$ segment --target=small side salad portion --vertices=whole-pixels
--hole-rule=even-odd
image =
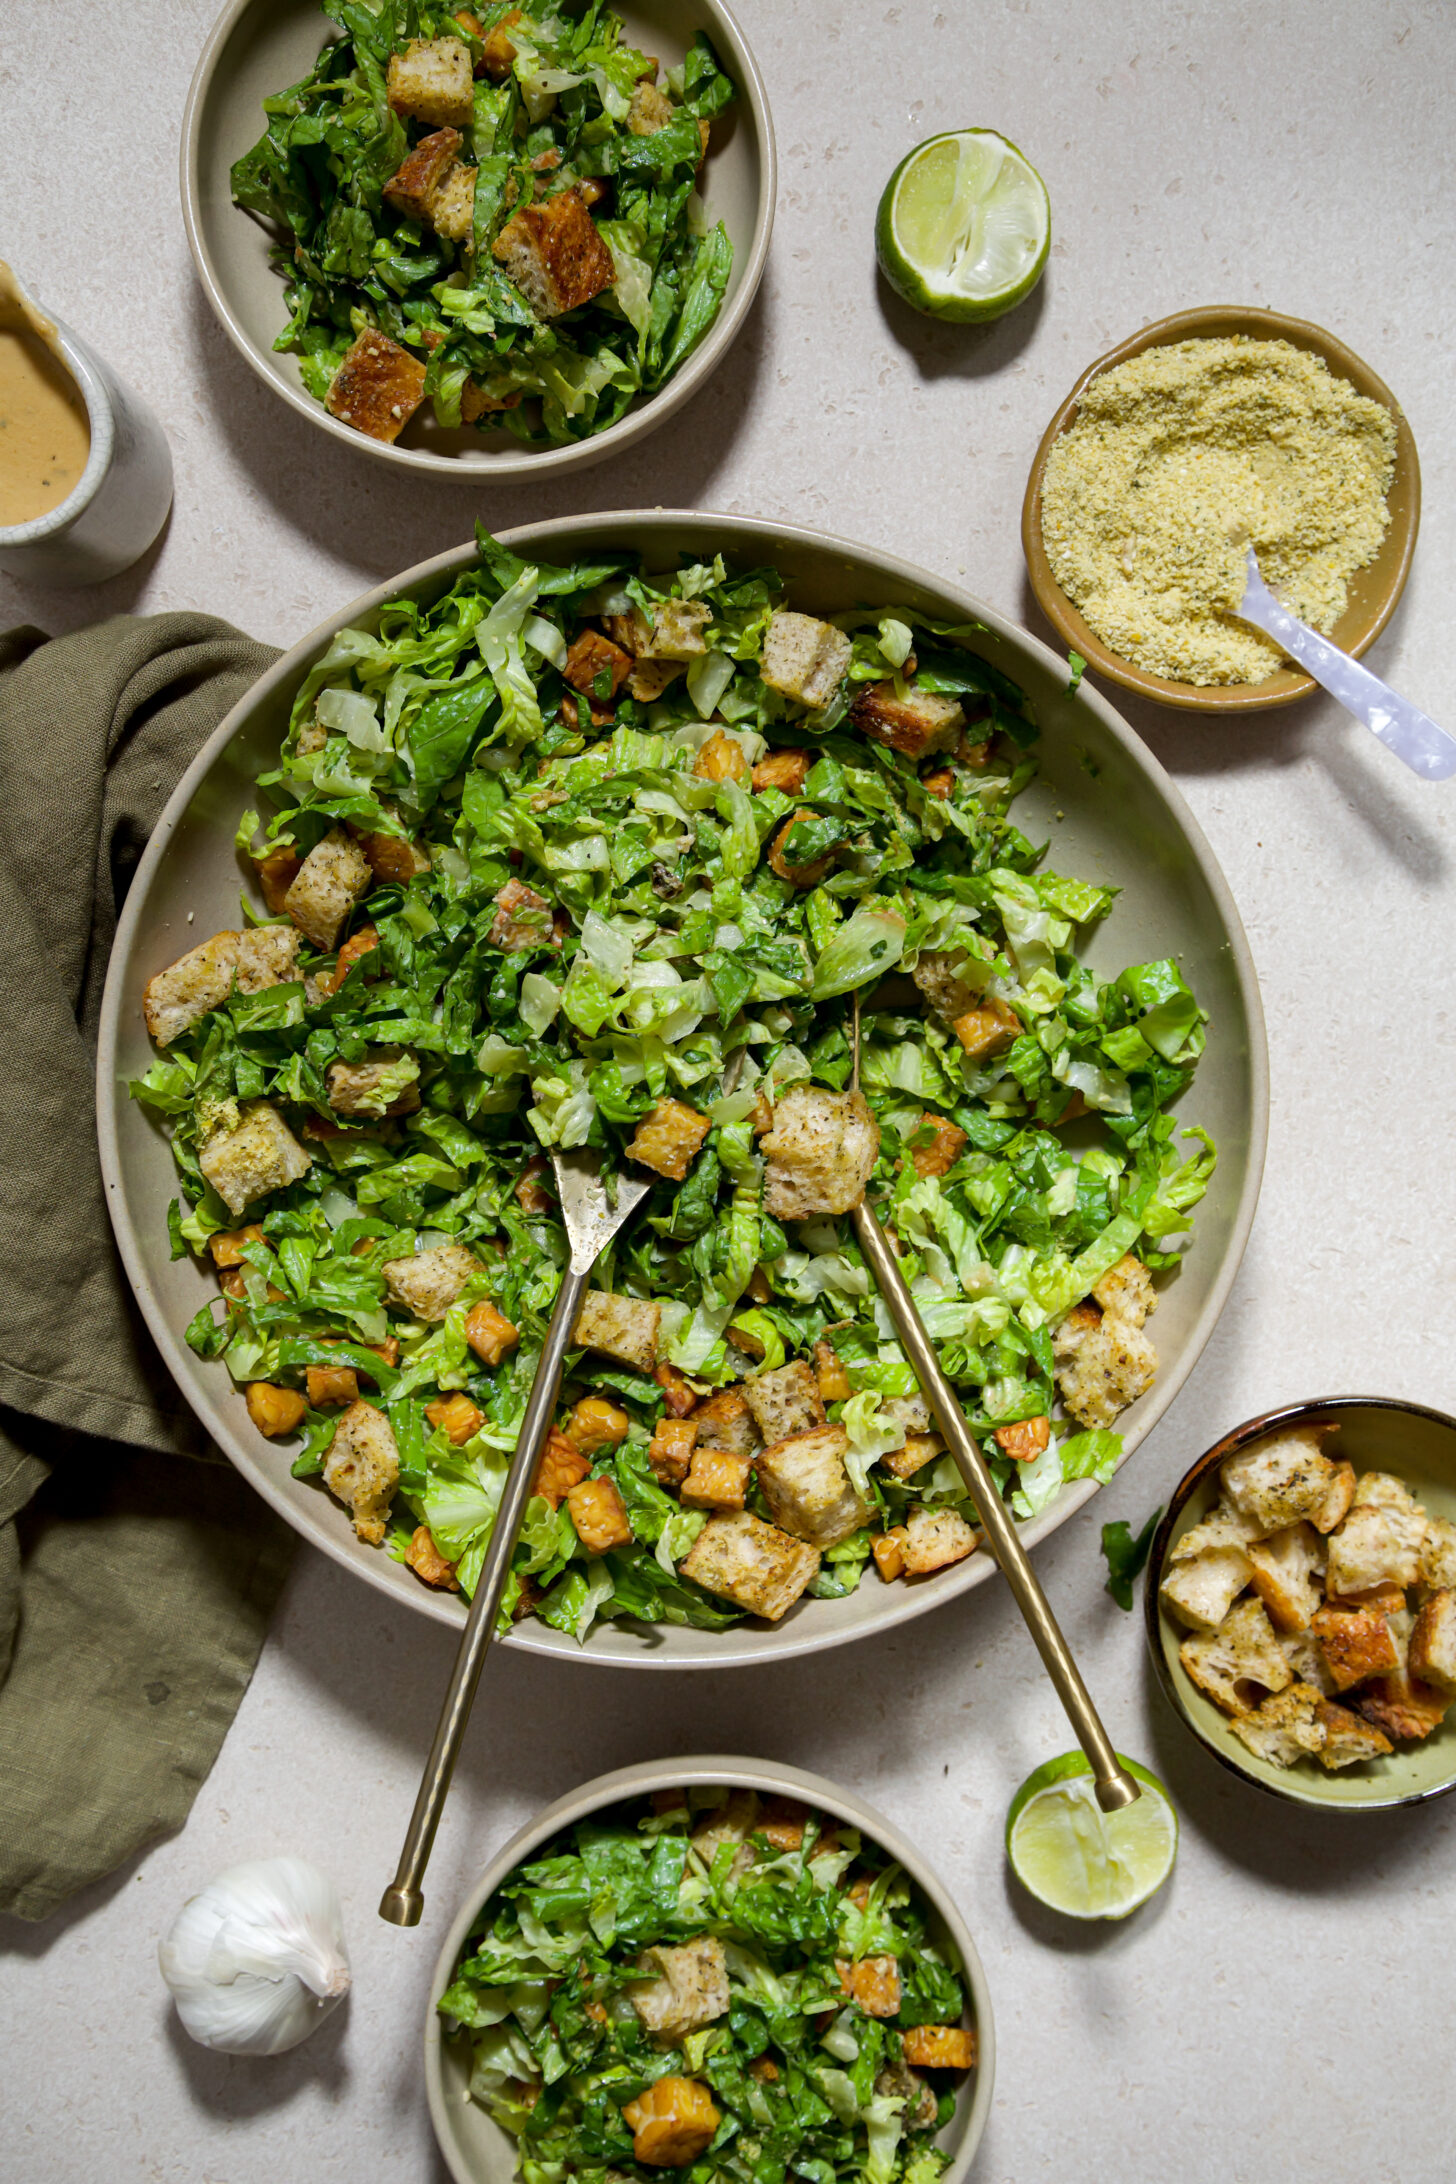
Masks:
[[[234,202],[286,232],[275,255],[290,315],[273,348],[297,355],[305,388],[345,425],[391,444],[425,401],[441,426],[504,430],[528,445],[562,445],[601,433],[674,376],[714,322],[727,288],[734,252],[723,223],[708,225],[697,189],[713,123],[736,96],[705,35],[671,68],[625,42],[622,22],[598,0],[483,0],[475,8],[422,0],[325,0],[343,36],[325,46],[306,79],[264,100],[266,133],[231,169]]]
[[[788,2174],[820,2184],[932,2184],[949,2160],[936,2142],[978,2057],[959,1964],[909,1877],[854,1828],[782,1797],[763,1800],[751,1789],[670,1790],[578,1823],[512,1876],[486,1904],[438,2007],[451,2032],[470,2045],[469,2094],[517,2139],[524,2184],[649,2178],[666,2166],[751,2184],[783,2184]]]

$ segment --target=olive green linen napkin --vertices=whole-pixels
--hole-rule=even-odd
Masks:
[[[106,967],[120,906],[148,834],[195,750],[276,654],[209,616],[118,617],[53,642],[31,627],[0,635],[0,967],[5,1036],[0,1051],[0,1768],[0,1910],[36,1920],[184,1819],[248,1684],[289,1558],[291,1536],[211,1448],[146,1335],[113,1243],[100,1177],[94,1122],[95,1040]]]

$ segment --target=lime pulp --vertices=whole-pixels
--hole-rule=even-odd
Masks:
[[[1169,1876],[1177,1855],[1178,1819],[1164,1786],[1149,1770],[1118,1755],[1143,1792],[1131,1806],[1106,1814],[1097,1805],[1090,1765],[1079,1750],[1037,1768],[1016,1793],[1007,1819],[1007,1856],[1019,1880],[1039,1901],[1073,1918],[1120,1920],[1151,1897]]]
[[[1016,146],[992,129],[949,131],[920,143],[897,167],[881,197],[876,226],[877,254],[886,279],[906,301],[926,314],[949,320],[984,321],[999,317],[1032,292],[1045,266],[1050,244],[1050,206],[1044,183]]]

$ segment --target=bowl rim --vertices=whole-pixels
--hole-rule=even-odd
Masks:
[[[305,392],[276,374],[241,322],[209,249],[203,227],[201,173],[204,111],[226,46],[235,29],[264,0],[228,0],[207,37],[190,82],[182,119],[179,165],[183,222],[196,276],[223,331],[256,376],[300,415],[352,450],[425,476],[453,479],[477,489],[495,483],[554,477],[621,453],[665,421],[700,389],[730,349],[753,303],[765,268],[777,204],[779,163],[765,80],[739,23],[724,0],[700,0],[718,48],[738,86],[758,141],[760,165],[758,200],[741,281],[692,355],[665,386],[600,435],[560,447],[486,452],[479,461],[378,441],[341,423]]]
[[[724,1785],[787,1795],[824,1807],[852,1824],[893,1855],[929,1899],[962,1956],[978,2039],[976,2079],[966,2120],[964,2140],[944,2174],[944,2184],[961,2184],[974,2160],[989,2117],[995,2074],[996,2044],[990,1991],[979,1953],[953,1895],[926,1858],[877,1808],[824,1776],[770,1760],[707,1754],[642,1762],[594,1777],[557,1798],[512,1834],[470,1884],[437,1956],[425,2010],[424,2053],[427,2100],[437,2143],[456,2184],[480,2184],[479,2174],[457,2161],[443,2077],[444,2032],[435,2003],[447,1987],[469,1928],[487,1899],[525,1858],[551,1835],[605,1807],[658,1789]]]
[[[1176,1486],[1154,1536],[1144,1580],[1143,1617],[1149,1650],[1160,1687],[1177,1717],[1205,1749],[1227,1772],[1274,1799],[1324,1813],[1359,1816],[1427,1803],[1456,1790],[1456,1759],[1448,1781],[1405,1794],[1338,1804],[1314,1796],[1291,1783],[1269,1780],[1252,1772],[1235,1755],[1213,1739],[1187,1709],[1161,1641],[1166,1618],[1157,1592],[1173,1531],[1191,1496],[1220,1464],[1243,1447],[1270,1434],[1353,1410],[1373,1410],[1423,1418],[1456,1434],[1456,1417],[1431,1406],[1400,1398],[1371,1395],[1342,1395],[1284,1404],[1235,1426],[1195,1461]]]
[[[1409,514],[1396,536],[1399,558],[1369,626],[1348,650],[1359,659],[1383,633],[1404,593],[1420,525],[1421,483],[1416,443],[1403,409],[1381,377],[1345,343],[1316,323],[1253,306],[1196,306],[1148,323],[1094,360],[1081,373],[1047,425],[1032,460],[1022,507],[1021,534],[1029,581],[1039,607],[1064,641],[1079,653],[1094,672],[1142,696],[1181,710],[1245,715],[1289,704],[1317,692],[1316,680],[1300,670],[1280,669],[1262,683],[1202,687],[1155,675],[1115,654],[1093,633],[1052,573],[1042,534],[1042,489],[1050,449],[1070,423],[1090,382],[1106,370],[1151,348],[1194,338],[1218,338],[1220,333],[1247,333],[1314,351],[1353,385],[1363,378],[1392,416],[1396,429],[1395,472],[1403,477],[1409,496]]]
[[[228,743],[245,726],[261,697],[297,681],[340,629],[355,624],[395,597],[435,580],[447,581],[473,561],[476,546],[471,541],[447,549],[357,596],[281,655],[238,701],[198,751],[163,810],[134,872],[113,942],[98,1029],[97,1078],[98,1138],[108,1209],[125,1269],[162,1359],[209,1434],[290,1528],[380,1590],[398,1598],[384,1571],[357,1559],[321,1509],[301,1508],[260,1465],[231,1418],[210,1415],[193,1389],[189,1351],[157,1302],[125,1191],[118,1135],[117,1051],[126,965],[139,932],[146,893],[185,812]],[[1255,964],[1233,896],[1205,834],[1174,781],[1101,692],[1084,684],[1078,694],[1170,808],[1224,927],[1248,1027],[1250,1094],[1248,1156],[1243,1186],[1231,1218],[1223,1261],[1176,1367],[1158,1375],[1144,1415],[1126,1437],[1119,1472],[1174,1401],[1207,1343],[1238,1273],[1255,1216],[1267,1145],[1269,1094],[1267,1038]],[[629,544],[656,529],[708,531],[730,555],[797,549],[841,562],[855,581],[869,574],[953,599],[958,616],[1019,647],[1030,647],[1050,676],[1063,677],[1065,665],[1049,646],[958,584],[877,548],[779,520],[704,510],[636,510],[548,518],[501,531],[500,541],[516,552],[569,553],[575,541],[609,537]],[[989,1581],[998,1570],[990,1555],[979,1554],[941,1574],[934,1588],[907,1588],[864,1625],[825,1635],[779,1625],[773,1648],[735,1651],[735,1630],[722,1632],[710,1653],[667,1658],[651,1648],[609,1657],[572,1644],[569,1657],[604,1667],[681,1671],[766,1666],[895,1629]],[[1028,1550],[1076,1514],[1100,1487],[1090,1478],[1073,1482],[1019,1532]],[[466,1611],[455,1597],[418,1586],[407,1597],[411,1608],[459,1631]],[[565,1651],[556,1632],[540,1632],[531,1619],[515,1626],[500,1643],[555,1658]]]

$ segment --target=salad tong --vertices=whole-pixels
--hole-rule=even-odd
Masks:
[[[550,1153],[570,1252],[493,1527],[394,1879],[380,1901],[379,1916],[396,1926],[414,1926],[421,1918],[424,1899],[421,1885],[496,1621],[519,1531],[558,1398],[566,1350],[570,1345],[590,1276],[598,1258],[651,1188],[649,1181],[616,1176],[614,1197],[609,1199],[595,1154],[584,1150],[561,1153]]]

